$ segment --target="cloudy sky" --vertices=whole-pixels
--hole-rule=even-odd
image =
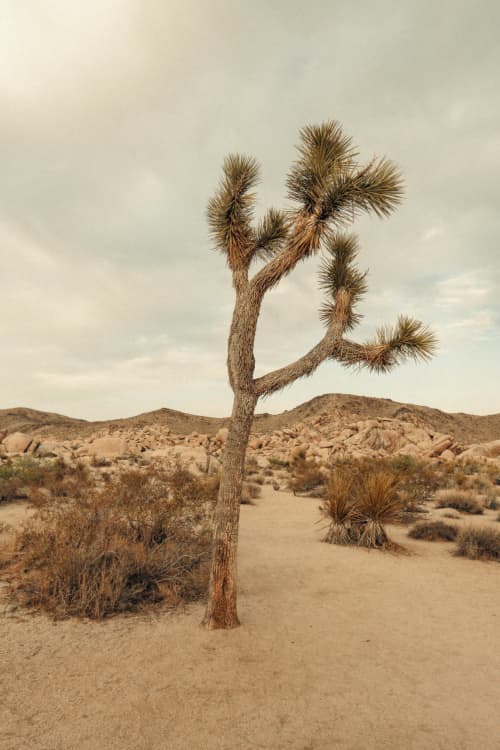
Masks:
[[[388,219],[365,218],[355,225],[362,245],[361,265],[369,270],[370,292],[364,301],[360,340],[403,311],[431,324],[440,336],[439,356],[429,365],[407,364],[388,376],[349,372],[334,363],[323,364],[316,374],[262,403],[258,409],[276,412],[326,392],[357,393],[475,413],[500,412],[500,218],[499,205],[500,143],[498,83],[500,7],[497,2],[404,0],[332,2],[325,0],[232,0],[0,0],[0,280],[2,365],[0,369],[0,409],[22,405],[91,419],[127,416],[163,406],[209,415],[226,415],[232,402],[225,369],[225,347],[233,300],[230,279],[223,259],[210,246],[205,217],[206,202],[217,183],[224,154],[234,151],[255,155],[263,167],[258,210],[284,205],[284,182],[301,126],[336,118],[353,138],[363,158],[385,154],[400,165],[406,180],[405,203]],[[265,302],[256,345],[257,375],[300,356],[323,335],[318,317],[317,258],[298,268]]]

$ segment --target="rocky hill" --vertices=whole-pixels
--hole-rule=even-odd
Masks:
[[[396,402],[391,400],[343,394],[324,394],[294,408],[275,415],[266,413],[256,414],[252,431],[257,434],[266,434],[277,430],[290,429],[298,423],[321,416],[329,416],[333,426],[336,420],[342,423],[347,421],[354,422],[369,419],[393,419],[419,426],[431,432],[450,434],[457,441],[465,444],[480,443],[500,439],[500,414],[481,416],[459,413],[449,413],[429,407]],[[222,427],[228,426],[228,418],[216,418],[193,415],[167,408],[163,408],[128,418],[93,422],[25,408],[0,409],[0,431],[12,432],[19,431],[35,435],[41,439],[48,437],[60,440],[88,437],[97,431],[118,432],[129,430],[133,432],[152,427],[165,428],[178,435],[188,435],[194,432],[212,436]]]

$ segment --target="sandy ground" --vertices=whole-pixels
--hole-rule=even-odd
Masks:
[[[256,507],[242,507],[240,562],[240,611],[243,627],[229,632],[208,632],[200,627],[203,606],[193,606],[184,614],[118,618],[100,624],[69,621],[55,624],[44,617],[12,612],[0,601],[0,747],[4,750],[312,750],[392,748],[399,750],[498,750],[500,746],[500,565],[452,558],[449,544],[406,541],[404,529],[393,529],[393,536],[416,554],[406,556],[319,544],[318,501],[267,491]],[[0,520],[15,522],[25,510],[2,508]]]

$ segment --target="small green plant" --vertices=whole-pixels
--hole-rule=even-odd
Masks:
[[[430,541],[453,541],[457,536],[458,531],[456,527],[441,521],[435,521],[431,522],[422,522],[417,524],[408,532],[408,536],[415,539]]]
[[[273,467],[289,468],[289,462],[285,460],[280,459],[277,457],[272,456],[268,458],[268,463]]]
[[[457,539],[457,555],[476,560],[490,560],[500,562],[500,531],[485,527],[469,527],[461,531]]]

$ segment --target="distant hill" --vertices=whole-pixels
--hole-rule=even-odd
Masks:
[[[391,400],[344,394],[324,394],[280,414],[257,414],[254,420],[253,432],[264,433],[288,427],[305,419],[331,413],[333,421],[340,414],[356,420],[379,417],[398,419],[429,427],[437,432],[452,434],[456,440],[466,443],[485,442],[500,438],[500,414],[481,416],[459,413],[449,413],[429,407],[396,402]],[[171,409],[165,408],[127,418],[93,422],[27,408],[0,409],[0,430],[29,432],[40,436],[47,435],[60,439],[70,439],[77,436],[84,437],[105,426],[110,429],[127,427],[132,429],[156,425],[168,426],[173,432],[181,435],[193,432],[212,434],[229,422],[228,418],[215,418],[189,414]]]

